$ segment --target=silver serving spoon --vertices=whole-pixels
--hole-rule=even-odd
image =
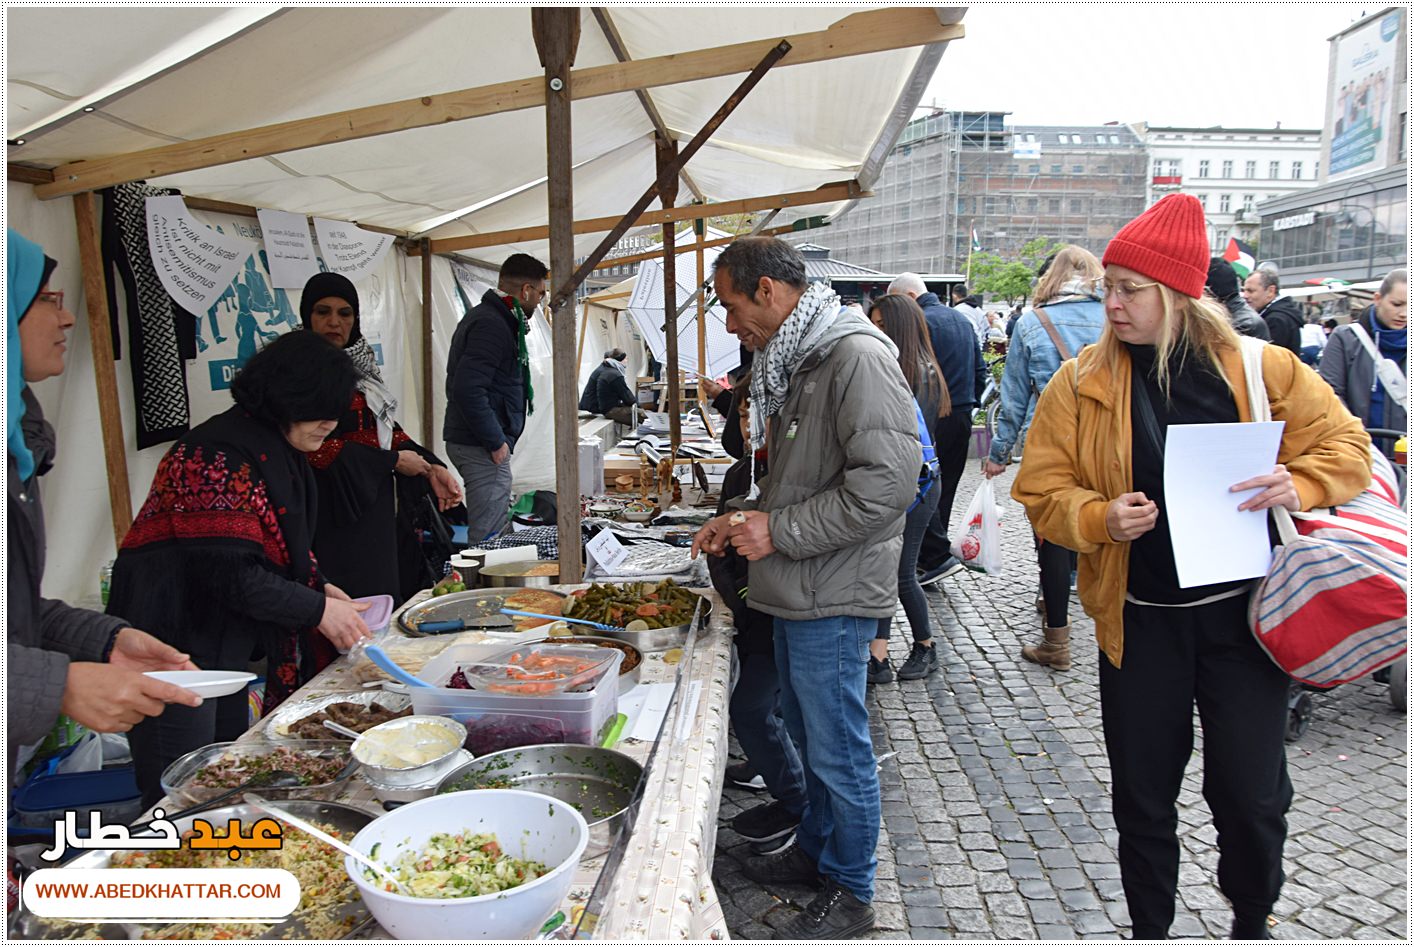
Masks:
[[[249,792],[246,796],[247,803],[299,829],[331,846],[371,869],[397,889],[399,893],[408,896],[413,896],[411,891],[395,875],[389,867],[319,829],[310,823],[278,807],[256,794]]]

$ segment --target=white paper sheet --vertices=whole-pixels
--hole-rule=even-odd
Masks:
[[[241,271],[256,245],[250,241],[224,234],[192,218],[181,196],[154,196],[146,198],[146,221],[151,257],[159,281],[176,302],[186,311],[200,316],[207,312]]]
[[[1230,493],[1232,485],[1270,472],[1276,463],[1284,422],[1169,425],[1166,436],[1164,482],[1169,526],[1180,587],[1186,588],[1264,576],[1271,563],[1266,511],[1238,511],[1238,506],[1257,491]]]
[[[349,223],[314,217],[314,224],[324,262],[334,272],[342,274],[354,282],[359,282],[373,272],[394,243],[394,236],[365,230]]]
[[[257,215],[260,223],[273,286],[288,289],[302,290],[308,279],[320,271],[307,218],[301,214],[258,208]]]

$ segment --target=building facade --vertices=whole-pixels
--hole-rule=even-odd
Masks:
[[[1331,38],[1327,99],[1320,186],[1261,203],[1258,259],[1276,265],[1283,286],[1334,278],[1356,283],[1378,280],[1390,269],[1407,265],[1409,226],[1407,148],[1408,126],[1407,11],[1392,6],[1366,17]]]
[[[828,238],[837,253],[857,263],[889,272],[965,272],[974,234],[979,248],[1010,257],[1037,236],[1074,243],[1099,254],[1117,231],[1146,207],[1148,162],[1142,139],[1127,126],[1011,126],[1004,112],[937,112],[909,124],[893,151],[871,199],[863,201],[848,216],[831,224]]]
[[[1145,139],[1150,162],[1147,205],[1173,192],[1194,195],[1203,205],[1208,224],[1209,246],[1220,255],[1231,237],[1256,244],[1260,221],[1256,205],[1314,186],[1318,180],[1322,151],[1321,130],[1269,128],[1193,128],[1138,125],[1133,130]]]

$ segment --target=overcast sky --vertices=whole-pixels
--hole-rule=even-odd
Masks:
[[[1014,124],[1093,124],[1146,121],[1152,125],[1195,126],[1322,128],[1328,63],[1328,37],[1387,5],[1360,3],[1070,3],[971,3],[963,20],[968,36],[949,46],[922,102],[962,111],[1010,111]]]

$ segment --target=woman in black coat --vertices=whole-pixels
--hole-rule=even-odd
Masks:
[[[189,653],[205,669],[243,671],[258,653],[267,657],[266,713],[315,673],[336,648],[347,648],[370,634],[347,594],[324,578],[311,546],[318,505],[314,477],[304,452],[318,450],[352,395],[358,372],[346,355],[309,333],[294,332],[277,340],[248,361],[231,386],[235,405],[191,430],[162,458],[148,496],[125,539],[114,566],[108,611],[150,628],[157,637]],[[179,708],[135,726],[130,737],[139,785],[148,804],[161,797],[160,774],[177,758],[206,744],[238,738],[249,726],[245,690],[193,709]]]

